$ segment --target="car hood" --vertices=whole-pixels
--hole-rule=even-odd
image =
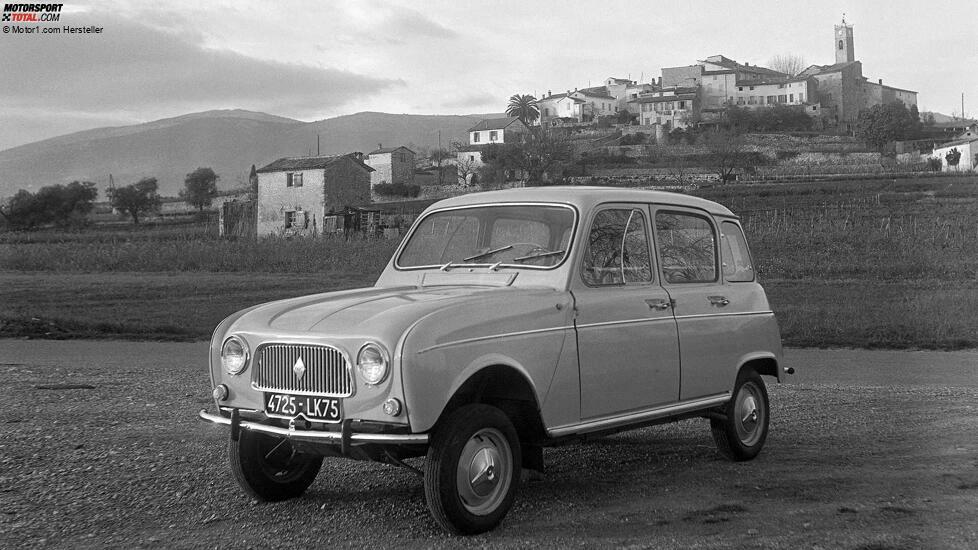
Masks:
[[[312,295],[267,303],[247,311],[229,327],[229,332],[275,333],[311,333],[327,335],[382,335],[379,333],[400,333],[417,320],[434,312],[448,308],[497,306],[507,302],[522,302],[538,300],[541,295],[553,297],[556,289],[479,286],[446,286],[373,288]]]

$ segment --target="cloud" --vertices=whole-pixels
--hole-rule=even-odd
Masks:
[[[230,51],[204,47],[202,35],[193,32],[179,33],[151,27],[134,21],[92,13],[73,15],[69,25],[95,25],[104,27],[104,33],[82,35],[6,36],[2,39],[4,55],[0,57],[0,70],[5,76],[0,82],[0,98],[4,107],[45,104],[51,109],[94,112],[143,109],[158,113],[163,105],[185,108],[245,107],[300,116],[335,109],[355,99],[405,85],[401,80],[373,77],[339,69],[316,67],[285,61],[260,60]]]
[[[412,9],[400,6],[392,6],[384,26],[389,30],[406,37],[412,37],[423,36],[442,39],[453,39],[459,37],[459,33],[440,24]]]

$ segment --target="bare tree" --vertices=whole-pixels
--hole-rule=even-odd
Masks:
[[[770,68],[776,71],[787,74],[791,76],[796,76],[808,67],[804,58],[798,55],[788,53],[777,55],[770,60],[768,64]]]
[[[451,150],[456,156],[456,166],[459,184],[465,186],[469,185],[471,176],[475,175],[478,168],[481,163],[475,159],[476,152],[469,153],[465,151],[466,146],[460,142],[451,142]]]

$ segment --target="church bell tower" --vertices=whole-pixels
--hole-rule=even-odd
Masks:
[[[844,16],[843,17],[841,25],[835,25],[835,53],[836,63],[845,63],[855,61],[854,50],[853,27],[846,23]]]

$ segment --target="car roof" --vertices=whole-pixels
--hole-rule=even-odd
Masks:
[[[679,193],[640,189],[594,186],[544,186],[472,193],[443,200],[432,205],[429,210],[504,202],[544,202],[573,205],[583,210],[599,204],[611,202],[639,202],[688,207],[701,209],[716,215],[737,218],[732,212],[721,204],[701,198]]]

